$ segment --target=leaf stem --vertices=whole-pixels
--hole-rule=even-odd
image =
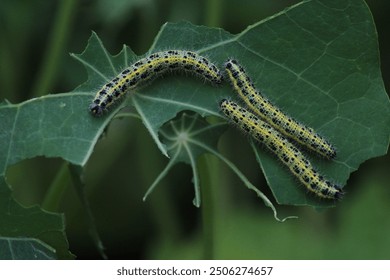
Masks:
[[[75,165],[69,164],[69,169],[72,181],[80,199],[86,213],[86,218],[88,226],[89,232],[99,252],[103,259],[108,259],[104,251],[105,249],[99,235],[90,205],[86,195],[85,186],[82,180],[81,175],[81,168]]]
[[[202,185],[202,206],[201,204],[202,214],[203,230],[204,242],[203,259],[215,259],[215,217],[216,215],[215,210],[216,192],[217,192],[216,188],[218,185],[218,162],[216,158],[210,154],[206,154],[198,160],[199,173],[200,181]]]

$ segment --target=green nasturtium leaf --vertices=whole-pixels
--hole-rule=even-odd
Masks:
[[[357,169],[360,164],[370,158],[386,154],[389,143],[390,119],[389,100],[384,88],[380,70],[376,30],[369,10],[363,1],[308,1],[301,4],[295,9],[291,9],[270,20],[257,31],[262,36],[249,36],[253,29],[239,40],[261,58],[259,64],[252,64],[252,73],[259,73],[255,82],[276,103],[291,115],[304,123],[313,127],[334,144],[338,152],[337,158],[331,162],[310,156],[314,164],[325,176],[344,186],[350,173]],[[317,199],[296,187],[296,180],[290,176],[286,169],[280,168],[272,155],[256,148],[258,160],[277,201],[282,204],[302,204],[317,205]],[[283,32],[287,26],[291,29],[288,35]],[[277,36],[282,32],[284,36]]]

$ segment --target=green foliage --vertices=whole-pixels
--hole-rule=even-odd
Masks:
[[[20,259],[24,260],[43,259],[56,259],[55,249],[49,248],[45,244],[39,240],[31,238],[0,238],[0,253],[1,251],[0,259],[7,260],[11,260]]]
[[[60,214],[49,213],[36,206],[29,208],[22,207],[12,199],[10,190],[4,181],[0,179],[0,186],[0,259],[53,259],[57,258],[66,259],[70,259],[74,256],[68,252],[68,244],[64,232],[64,217]]]
[[[305,1],[266,20],[256,23],[237,35],[233,35],[221,29],[196,26],[186,22],[164,24],[148,53],[169,49],[189,49],[207,57],[220,66],[229,58],[236,58],[247,70],[260,90],[277,105],[300,121],[316,129],[337,147],[338,155],[336,161],[327,161],[309,156],[324,175],[344,185],[350,175],[362,162],[386,153],[389,141],[390,113],[389,101],[383,86],[380,71],[376,31],[369,11],[363,1]],[[143,88],[131,92],[126,100],[102,118],[92,118],[87,109],[98,88],[138,58],[127,46],[116,56],[110,55],[97,35],[93,33],[84,52],[73,56],[87,68],[88,81],[69,93],[49,95],[16,104],[4,102],[0,105],[0,173],[2,180],[0,187],[0,223],[0,236],[23,238],[19,241],[34,242],[26,239],[32,237],[44,241],[56,250],[57,257],[65,258],[71,255],[62,251],[66,242],[63,231],[62,216],[45,212],[36,207],[25,209],[14,201],[5,182],[5,173],[8,167],[24,159],[40,156],[61,158],[81,167],[85,166],[99,138],[115,115],[127,105],[133,106],[136,116],[140,118],[163,155],[171,156],[171,161],[153,185],[152,190],[174,163],[181,162],[189,163],[194,171],[195,205],[200,206],[199,192],[201,188],[196,170],[197,158],[204,153],[213,153],[233,169],[246,185],[254,190],[271,207],[269,200],[254,188],[238,168],[217,152],[217,141],[226,125],[203,121],[196,115],[190,117],[182,115],[173,122],[169,122],[183,111],[191,111],[203,117],[221,117],[217,103],[223,98],[237,99],[227,83],[219,88],[204,84],[195,78],[182,75],[168,75]],[[278,203],[283,204],[323,207],[330,204],[312,197],[304,191],[294,178],[271,155],[256,145],[252,145],[257,160]],[[54,220],[41,222],[41,217],[28,218],[31,224],[40,225],[43,231],[52,228],[58,237],[51,239],[30,231],[29,224],[18,228],[17,234],[10,230],[12,222],[19,224],[9,206],[17,213],[26,211],[26,217],[32,213]]]

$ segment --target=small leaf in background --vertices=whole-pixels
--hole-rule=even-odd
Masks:
[[[57,257],[53,248],[48,248],[47,245],[36,239],[30,238],[0,238],[0,259],[5,260],[32,260],[37,259],[41,260],[56,259]]]
[[[3,179],[4,178],[0,178],[0,237],[0,247],[5,249],[0,251],[0,259],[8,259],[10,253],[13,259],[30,259],[31,256],[34,259],[73,259],[74,257],[68,250],[68,243],[64,232],[65,226],[64,216],[60,214],[45,212],[37,206],[26,208],[23,207],[12,199],[11,192]]]

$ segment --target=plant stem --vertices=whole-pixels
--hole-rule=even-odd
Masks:
[[[86,218],[90,234],[99,252],[103,259],[108,259],[104,251],[104,247],[98,232],[96,225],[90,205],[86,195],[85,186],[82,180],[81,175],[82,171],[80,167],[70,164],[69,165],[69,169],[72,181],[80,199],[84,209],[86,212]]]
[[[203,230],[204,242],[203,259],[215,259],[215,219],[216,215],[215,208],[215,202],[217,201],[217,197],[218,175],[218,160],[213,156],[209,154],[206,154],[199,159],[198,163],[199,175],[202,188],[201,194],[202,198],[202,202],[201,206],[202,212]]]
[[[34,86],[32,92],[32,97],[36,97],[47,94],[55,80],[55,78],[60,61],[66,45],[70,28],[70,24],[73,18],[75,7],[79,1],[73,0],[63,0],[58,8],[58,12],[54,26],[51,32],[50,37],[43,61]]]

